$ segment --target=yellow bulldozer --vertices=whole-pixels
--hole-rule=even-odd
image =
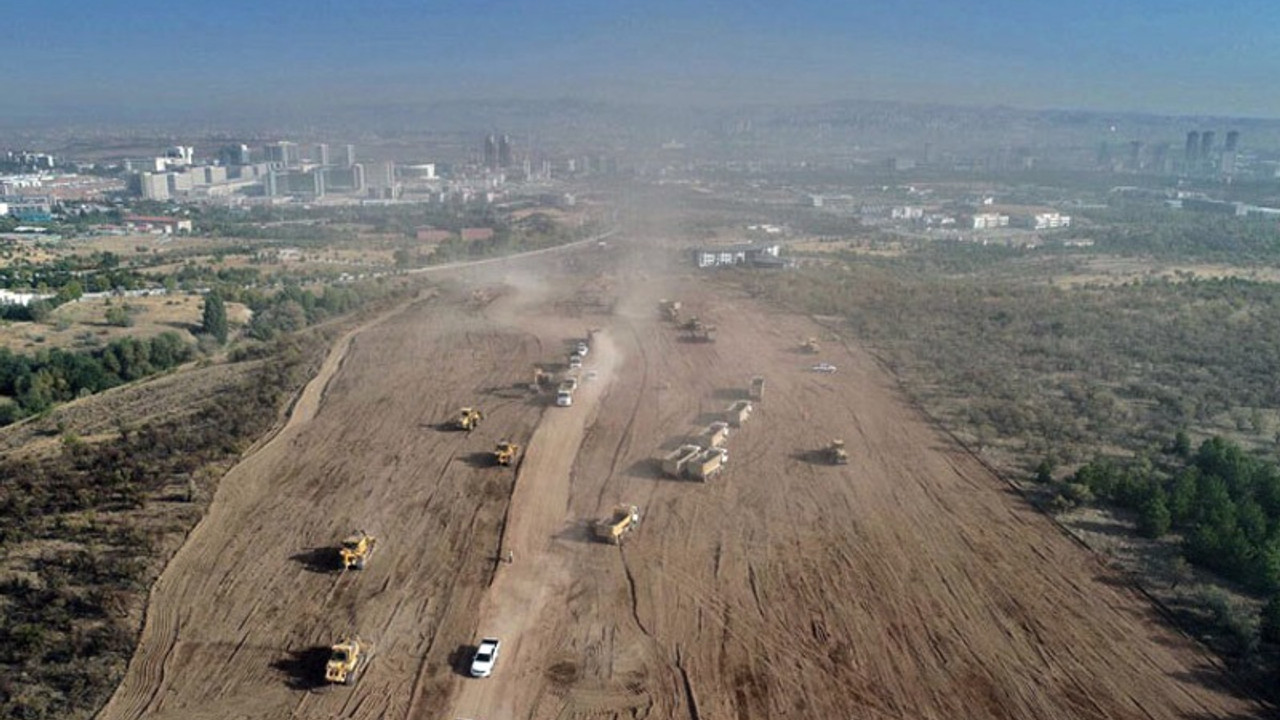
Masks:
[[[325,680],[330,683],[339,683],[347,685],[354,684],[368,657],[368,648],[358,637],[344,640],[332,646],[329,658],[325,668]]]
[[[502,466],[511,466],[520,450],[519,445],[506,440],[501,440],[496,445],[493,454],[495,464]]]
[[[817,338],[811,337],[801,343],[801,351],[808,354],[818,354],[820,351],[820,347]]]
[[[483,414],[480,410],[469,407],[465,407],[460,409],[458,414],[454,421],[454,427],[459,430],[463,430],[469,432],[475,429],[483,418]]]
[[[842,439],[833,439],[825,450],[826,459],[830,464],[837,465],[847,464],[849,459],[845,444]]]
[[[356,569],[362,571],[375,548],[378,539],[361,530],[343,539],[339,551],[340,562],[344,570]]]

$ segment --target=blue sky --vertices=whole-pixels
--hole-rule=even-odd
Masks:
[[[277,101],[318,107],[333,103],[548,96],[662,102],[797,102],[852,98],[1280,117],[1280,3],[1270,1],[1034,0],[729,1],[661,0],[452,0],[309,0],[40,0],[7,7],[0,94],[9,113],[39,114],[155,102],[197,108],[234,103],[251,112]]]

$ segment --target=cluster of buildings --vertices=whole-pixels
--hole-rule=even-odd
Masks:
[[[1222,176],[1231,177],[1241,170],[1240,132],[1236,130],[1227,131],[1220,145],[1217,141],[1217,133],[1213,130],[1187,131],[1181,155],[1170,142],[1149,143],[1139,140],[1133,140],[1117,148],[1106,142],[1099,146],[1097,162],[1099,166],[1118,172],[1169,175],[1178,174],[1203,177]]]
[[[396,196],[397,188],[394,163],[380,163],[367,170],[365,165],[357,162],[355,146],[350,144],[334,147],[324,142],[310,147],[305,157],[299,144],[291,141],[279,141],[265,145],[256,152],[243,144],[226,145],[217,151],[216,157],[204,162],[197,162],[192,146],[175,146],[159,157],[126,162],[127,168],[134,171],[129,187],[135,195],[152,200],[197,199],[238,194],[318,199],[334,193],[383,198]]]

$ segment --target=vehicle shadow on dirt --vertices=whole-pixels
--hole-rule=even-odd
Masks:
[[[552,536],[554,540],[587,544],[593,544],[597,542],[591,530],[591,520],[578,520],[569,524]]]
[[[732,401],[748,399],[748,392],[746,388],[732,387],[718,388],[711,393],[713,398],[719,400]]]
[[[296,651],[291,651],[288,656],[272,663],[273,668],[285,675],[286,683],[290,688],[300,690],[313,690],[328,685],[324,677],[326,664],[331,652],[330,648],[323,646],[315,646]]]
[[[827,454],[825,449],[809,449],[792,452],[789,457],[794,460],[808,464],[815,465],[829,465],[833,464],[828,460]]]
[[[697,426],[706,426],[713,422],[726,420],[724,411],[709,411],[702,412],[695,418],[694,423]]]
[[[661,466],[661,461],[655,458],[646,458],[637,461],[627,468],[626,475],[630,477],[645,479],[663,479],[667,477],[663,472]]]
[[[339,562],[336,551],[331,547],[312,547],[293,555],[289,558],[298,563],[310,572],[321,574],[330,574],[339,572]]]
[[[498,464],[494,458],[493,452],[477,451],[462,456],[462,460],[468,467],[479,469],[498,467]]]
[[[453,672],[464,677],[470,677],[470,666],[473,658],[479,646],[468,644],[464,644],[456,648],[448,657],[448,662]]]

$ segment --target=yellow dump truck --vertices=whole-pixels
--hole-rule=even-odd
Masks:
[[[727,422],[723,421],[716,421],[708,425],[698,437],[698,444],[704,447],[711,448],[719,448],[727,441],[729,434],[729,426]]]
[[[731,427],[737,428],[742,426],[750,416],[753,410],[752,402],[745,400],[741,400],[735,402],[727,408],[724,414],[724,421]]]
[[[459,430],[463,430],[469,432],[475,429],[483,418],[483,414],[480,410],[469,407],[465,407],[460,409],[458,414],[454,421],[454,427]]]
[[[362,641],[358,638],[351,638],[333,645],[325,669],[325,678],[327,682],[351,685],[355,682],[359,673],[367,659],[367,649]]]
[[[361,530],[343,539],[339,551],[339,557],[341,565],[344,570],[354,569],[362,570],[375,549],[377,539],[366,532]]]
[[[678,478],[683,477],[686,464],[703,449],[697,445],[685,444],[670,452],[662,458],[662,469],[665,474],[671,477]]]
[[[510,466],[514,461],[520,450],[520,446],[512,442],[505,440],[501,440],[495,446],[493,454],[495,464],[502,466]]]
[[[641,519],[637,506],[622,504],[616,506],[609,517],[596,521],[591,528],[596,539],[618,545],[622,543],[624,537],[636,527]]]
[[[678,320],[681,307],[681,302],[677,300],[661,299],[659,302],[659,311],[662,318],[666,320],[674,322]]]
[[[801,343],[801,350],[808,354],[818,354],[820,351],[820,346],[817,339],[811,336]]]
[[[722,448],[709,448],[702,451],[688,462],[685,467],[686,475],[693,479],[705,482],[719,473],[727,461],[727,451]]]

